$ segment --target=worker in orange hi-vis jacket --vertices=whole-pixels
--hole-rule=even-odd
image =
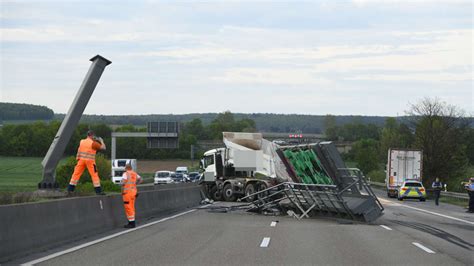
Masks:
[[[125,167],[126,172],[123,174],[121,182],[122,186],[122,194],[125,212],[129,223],[124,226],[126,228],[135,228],[135,201],[138,195],[137,190],[137,184],[140,184],[142,182],[142,178],[135,172],[132,169],[131,165],[127,164]]]
[[[97,151],[106,149],[105,143],[102,138],[96,137],[93,131],[89,130],[87,133],[87,138],[82,140],[81,139],[76,158],[77,162],[67,190],[70,195],[75,189],[85,168],[87,168],[90,175],[97,195],[106,195],[102,191],[99,177],[95,161],[95,158]]]

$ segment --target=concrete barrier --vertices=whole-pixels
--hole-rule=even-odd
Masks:
[[[123,207],[122,195],[108,195],[106,196],[97,196],[63,199],[39,203],[31,203],[0,206],[0,263],[33,253],[43,251],[87,237],[102,233],[122,227],[127,222]],[[150,187],[139,191],[139,196],[136,202],[137,220],[138,224],[150,218],[163,216],[172,212],[198,205],[201,200],[200,187],[194,184],[181,184],[181,185]]]

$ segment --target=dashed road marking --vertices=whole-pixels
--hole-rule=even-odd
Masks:
[[[435,252],[419,243],[416,242],[412,242],[412,244],[418,247],[428,253],[432,254],[436,253]]]
[[[276,227],[277,223],[276,221],[272,221],[270,225],[272,227]]]
[[[195,211],[195,208],[187,211],[171,216],[163,218],[159,220],[146,224],[137,227],[132,229],[128,229],[102,238],[86,243],[55,253],[49,255],[23,264],[21,265],[32,265],[40,263],[60,256],[79,250],[83,248],[97,244],[124,234],[130,233],[137,230],[144,228],[181,216]]]
[[[270,237],[264,237],[262,240],[262,241],[260,245],[260,247],[264,247],[265,248],[269,246],[270,241]]]
[[[383,225],[380,225],[381,227],[387,230],[391,231],[392,229],[387,226]]]

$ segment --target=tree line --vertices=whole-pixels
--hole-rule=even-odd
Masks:
[[[240,120],[249,119],[254,121],[256,125],[256,129],[260,132],[269,132],[290,133],[294,132],[319,134],[325,132],[325,115],[280,114],[268,113],[252,113],[248,114],[240,113],[232,113],[235,119]],[[132,125],[139,126],[144,125],[150,121],[176,121],[182,123],[187,123],[197,119],[201,120],[203,125],[209,125],[218,117],[218,113],[196,113],[192,114],[181,114],[175,115],[171,114],[141,115],[83,115],[80,122],[89,124],[102,123],[113,125]],[[370,123],[375,125],[382,126],[387,117],[367,116],[357,116],[343,115],[334,117],[336,125],[342,125],[356,121],[362,124],[366,124]],[[61,120],[64,118],[65,114],[56,114],[54,119]]]
[[[249,132],[256,132],[255,122],[250,119],[236,119],[232,113],[227,111],[218,115],[209,125],[205,125],[198,117],[187,123],[180,123],[179,145],[179,149],[147,149],[147,140],[144,138],[117,138],[117,157],[148,159],[156,159],[179,158],[186,159],[190,158],[190,153],[191,145],[196,145],[198,140],[213,140],[222,139],[222,131]],[[0,129],[0,155],[5,156],[41,157],[45,155],[52,141],[60,126],[60,121],[45,122],[41,121],[30,124],[23,124],[17,125],[13,124],[5,125]],[[103,123],[97,123],[91,124],[81,123],[76,128],[65,150],[65,156],[73,156],[76,154],[79,141],[85,137],[88,130],[90,129],[103,138],[108,148],[110,149],[112,131],[123,132],[144,132],[147,130],[145,126],[140,127],[129,125],[119,126],[114,129],[110,126]],[[106,156],[111,155],[108,150]]]
[[[0,102],[0,122],[7,120],[49,120],[54,118],[54,114],[53,110],[49,109],[48,107],[36,105],[27,104],[11,103]]]

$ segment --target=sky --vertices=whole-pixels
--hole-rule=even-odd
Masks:
[[[156,1],[28,0],[1,0],[0,7],[0,101],[46,105],[58,113],[66,113],[74,98],[91,63],[89,59],[98,53],[113,62],[105,70],[85,111],[89,114],[176,114],[218,112],[315,114],[399,116],[424,97],[437,98],[473,114],[474,93],[473,84],[473,1],[360,0],[346,1]]]

